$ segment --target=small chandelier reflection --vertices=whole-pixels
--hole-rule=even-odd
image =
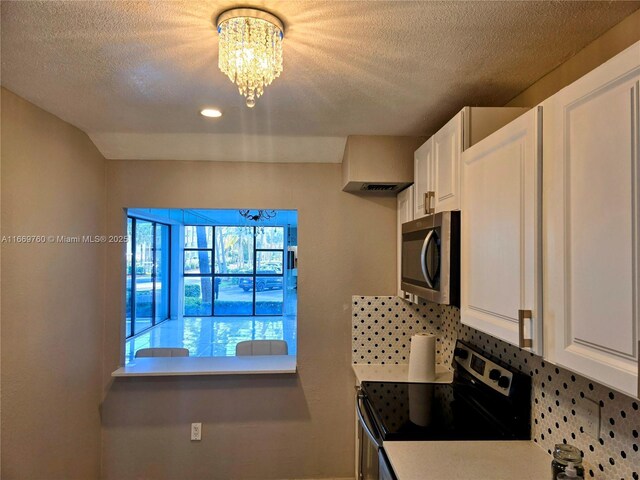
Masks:
[[[275,210],[254,210],[254,211],[248,210],[244,210],[240,209],[239,212],[241,216],[245,218],[256,222],[273,218],[277,215]],[[255,212],[257,213],[251,213]]]

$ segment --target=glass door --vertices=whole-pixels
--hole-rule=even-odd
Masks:
[[[168,225],[133,217],[127,217],[127,230],[128,238],[126,254],[127,271],[126,286],[126,338],[131,337],[169,318],[170,314],[170,282],[169,278],[170,260],[170,226]]]

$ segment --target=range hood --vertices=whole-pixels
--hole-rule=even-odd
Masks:
[[[343,191],[352,193],[382,195],[395,195],[399,192],[413,183],[414,159],[414,152],[426,140],[420,137],[378,136],[348,136],[342,162],[343,170]]]

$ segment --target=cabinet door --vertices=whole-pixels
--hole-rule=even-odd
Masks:
[[[639,134],[640,44],[639,42],[558,93],[545,102],[544,131],[544,207],[545,255],[544,259],[545,317],[550,327],[545,335],[547,359],[635,397],[638,393],[639,274],[638,251],[640,241],[638,192],[639,184],[638,138]]]
[[[398,296],[409,301],[413,301],[413,295],[402,290],[401,285],[401,272],[402,258],[401,254],[402,246],[402,224],[407,222],[413,220],[414,194],[414,186],[411,186],[400,192],[397,197],[397,293]]]
[[[461,322],[516,345],[538,353],[542,351],[540,291],[541,265],[540,209],[541,202],[540,187],[541,153],[539,109],[533,109],[462,153],[464,187],[461,234]],[[526,319],[524,312],[530,312],[531,319]]]
[[[433,212],[434,194],[433,195],[434,173],[433,139],[431,138],[416,150],[414,157],[414,207],[413,212],[414,218],[419,218]]]
[[[434,186],[435,194],[435,212],[460,209],[460,193],[461,189],[460,174],[460,156],[463,149],[463,133],[464,111],[462,111],[451,120],[433,136],[433,152],[435,176]]]

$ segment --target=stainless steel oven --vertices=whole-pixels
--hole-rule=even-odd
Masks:
[[[454,352],[453,368],[454,376],[451,383],[421,383],[374,381],[362,381],[357,396],[357,405],[359,445],[359,480],[397,480],[384,446],[397,441],[496,441],[529,440],[531,436],[531,380],[530,376],[464,342],[457,340]],[[423,478],[428,478],[427,471]]]
[[[395,474],[388,458],[384,450],[385,449],[380,449],[378,454],[379,456],[379,473],[378,480],[398,480]]]
[[[356,401],[356,408],[358,419],[358,443],[359,448],[357,462],[358,480],[397,480],[395,474],[387,456],[383,448],[381,433],[376,426],[371,410],[366,401],[364,393],[358,387]]]
[[[442,212],[402,224],[402,236],[401,289],[435,303],[448,304],[460,306],[460,212]]]
[[[380,460],[379,457],[382,446],[382,440],[380,434],[372,420],[372,416],[368,406],[364,403],[364,395],[360,389],[357,389],[356,398],[356,410],[358,418],[358,430],[357,428],[359,450],[358,453],[358,466],[357,470],[359,477],[357,480],[379,480],[380,469],[379,464]]]

